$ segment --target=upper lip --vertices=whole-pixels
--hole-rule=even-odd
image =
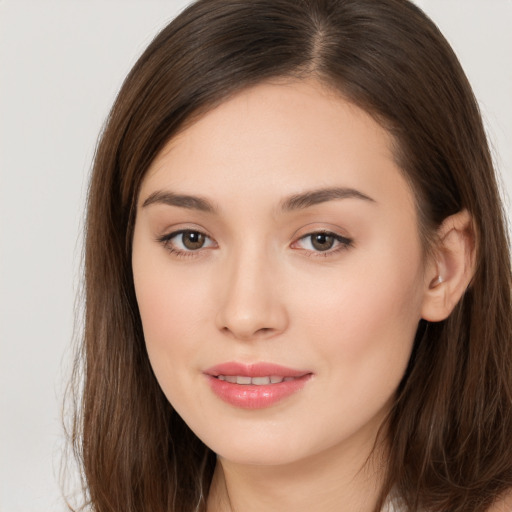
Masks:
[[[276,364],[267,362],[261,362],[248,364],[237,362],[226,362],[214,366],[204,371],[205,374],[216,377],[220,375],[235,376],[260,377],[271,376],[294,377],[299,377],[310,374],[310,371],[291,368]]]

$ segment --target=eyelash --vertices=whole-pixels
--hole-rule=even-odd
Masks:
[[[353,247],[353,240],[330,231],[324,230],[318,230],[306,234],[295,241],[291,245],[292,248],[307,252],[309,257],[328,257]],[[211,246],[206,247],[202,246],[196,249],[192,249],[184,250],[176,248],[171,241],[178,236],[188,234],[194,234],[205,237],[205,239],[215,243],[209,236],[199,230],[187,229],[175,231],[157,238],[157,241],[163,245],[170,253],[180,258],[197,257],[202,250],[210,248]],[[301,241],[306,240],[319,235],[330,237],[334,238],[334,248],[329,248],[325,251],[292,247]]]
[[[195,250],[192,249],[186,250],[179,249],[172,245],[172,239],[187,234],[196,234],[205,237],[205,239],[212,241],[210,237],[204,233],[198,230],[190,229],[182,229],[162,236],[157,239],[164,247],[167,250],[172,254],[176,256],[181,258],[194,257],[198,255],[199,250],[209,248],[203,246]]]
[[[310,244],[312,244],[312,237],[320,235],[334,238],[334,246],[324,251],[308,249],[302,249],[308,252],[308,256],[313,257],[328,257],[353,247],[353,240],[330,231],[324,230],[319,230],[308,233],[300,238],[295,242],[293,242],[292,246],[303,240],[310,239]]]

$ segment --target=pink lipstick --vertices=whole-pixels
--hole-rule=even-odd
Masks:
[[[302,389],[313,374],[308,371],[298,370],[270,363],[245,364],[234,362],[227,362],[207,369],[204,373],[208,379],[209,384],[213,392],[224,401],[236,407],[247,409],[259,409],[269,407]]]

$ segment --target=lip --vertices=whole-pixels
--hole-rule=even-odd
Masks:
[[[250,364],[245,364],[237,362],[227,362],[212,367],[204,371],[211,389],[215,395],[225,402],[236,407],[246,409],[259,409],[270,407],[301,390],[312,376],[312,371],[295,369],[279,365],[265,362]],[[217,379],[218,375],[254,377],[277,376],[292,379],[285,381],[267,385],[237,384]]]
[[[211,367],[203,373],[216,377],[219,375],[233,375],[253,377],[260,377],[274,375],[285,377],[300,377],[313,372],[305,370],[299,370],[272,363],[262,362],[250,364],[246,364],[237,362],[227,362]]]

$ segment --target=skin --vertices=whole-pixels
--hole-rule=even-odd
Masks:
[[[413,195],[393,157],[391,136],[367,114],[315,81],[264,83],[239,93],[211,111],[172,139],[151,165],[141,187],[133,243],[133,275],[148,353],[156,376],[169,401],[194,432],[219,456],[209,500],[209,511],[371,511],[375,505],[388,447],[376,437],[407,365],[419,319],[446,317],[456,301],[453,279],[470,279],[470,260],[462,253],[463,266],[450,262],[448,249],[439,261],[427,261],[420,238]],[[303,389],[270,407],[248,411],[223,402],[211,391],[203,371],[226,360],[247,363],[266,361],[312,373]],[[298,194],[334,187],[349,188],[367,197],[332,198],[310,206],[284,209],[282,205]],[[443,237],[459,248],[464,246],[463,226],[469,222],[466,217],[447,223]],[[318,251],[309,234],[325,230],[341,237],[328,251]],[[182,235],[168,236],[185,229],[205,234],[205,245],[195,250],[186,249]],[[187,201],[177,205],[161,199],[164,192],[206,199],[212,211],[205,211],[202,203]],[[431,285],[440,269],[447,272],[443,283]],[[377,439],[373,457],[367,462]]]

